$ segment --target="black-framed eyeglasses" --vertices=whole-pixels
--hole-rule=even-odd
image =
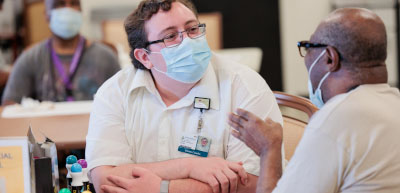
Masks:
[[[297,46],[299,50],[299,53],[301,57],[305,57],[305,55],[306,55],[309,48],[316,48],[325,47],[329,46],[325,44],[314,43],[307,41],[301,41],[297,43]]]
[[[204,23],[200,23],[202,24],[197,24],[193,26],[188,28],[185,30],[180,32],[178,31],[171,33],[167,34],[164,38],[158,40],[152,41],[147,42],[145,47],[147,47],[152,44],[159,43],[164,43],[165,47],[169,47],[168,48],[177,46],[182,42],[183,38],[183,34],[185,31],[189,38],[194,39],[204,36],[206,32],[206,24]]]

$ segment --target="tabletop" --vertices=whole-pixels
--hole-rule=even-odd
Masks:
[[[89,117],[89,113],[84,114],[70,115],[48,116],[37,117],[15,118],[6,118],[0,117],[0,137],[17,136],[27,136],[28,131],[30,126],[32,127],[35,137],[40,142],[44,141],[44,137],[43,134],[55,142],[58,150],[71,149],[81,149],[85,148],[85,140],[87,133],[88,129]],[[0,115],[2,112],[4,107],[0,107]]]

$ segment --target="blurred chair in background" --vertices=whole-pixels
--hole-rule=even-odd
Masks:
[[[223,37],[222,33],[223,29],[222,20],[222,14],[219,12],[212,12],[210,13],[202,13],[198,14],[198,19],[201,23],[205,23],[206,25],[206,38],[211,50],[219,50],[223,48]]]
[[[310,100],[302,97],[276,91],[273,92],[275,96],[282,113],[284,121],[283,130],[283,140],[285,152],[285,158],[288,162],[293,155],[297,146],[301,139],[308,122],[311,117],[318,109],[315,105],[312,104]]]
[[[51,36],[51,32],[48,26],[45,15],[45,7],[44,0],[31,0],[29,1],[25,0],[24,5],[25,9],[24,9],[25,31],[26,35],[25,36],[25,46],[30,46],[43,40],[50,37]]]
[[[217,50],[214,52],[221,56],[240,63],[246,65],[252,69],[257,72],[259,72],[261,67],[263,53],[261,48],[254,47],[250,47],[246,48],[232,48]]]

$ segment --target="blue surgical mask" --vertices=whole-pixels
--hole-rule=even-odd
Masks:
[[[322,84],[328,76],[330,73],[331,72],[327,72],[320,81],[317,88],[314,94],[311,80],[311,74],[312,70],[315,65],[326,52],[326,48],[315,60],[310,67],[309,71],[309,75],[308,84],[309,95],[311,102],[319,108],[319,109],[323,107],[324,103],[323,99],[322,98],[322,93],[321,88],[320,90]]]
[[[63,39],[69,39],[75,36],[79,33],[80,28],[82,24],[82,16],[81,12],[78,11],[71,8],[66,7],[64,8],[60,8],[54,9],[51,11],[50,20],[50,28],[53,33],[59,37]]]
[[[161,49],[161,54],[166,62],[167,69],[166,73],[161,71],[155,67],[152,67],[157,71],[165,74],[169,77],[175,80],[185,83],[194,83],[200,80],[204,74],[208,66],[211,56],[211,51],[208,45],[206,38],[204,36],[194,39],[186,38],[182,41],[180,45],[170,48],[165,48]],[[160,52],[151,52],[154,53],[160,53]]]

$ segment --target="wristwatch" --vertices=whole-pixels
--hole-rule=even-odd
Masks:
[[[160,193],[168,193],[169,187],[169,185],[170,181],[164,180],[162,180],[161,183],[160,189]]]

